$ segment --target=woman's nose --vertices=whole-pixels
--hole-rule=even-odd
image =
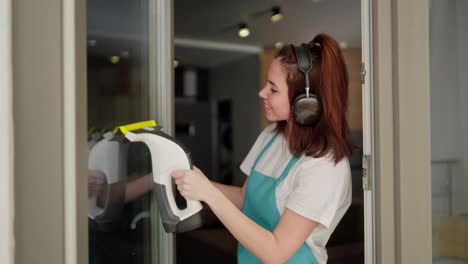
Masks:
[[[266,89],[265,87],[261,89],[258,94],[260,98],[265,99],[266,99]]]

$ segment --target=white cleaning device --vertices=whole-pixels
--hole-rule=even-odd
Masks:
[[[203,208],[200,201],[191,200],[187,200],[187,207],[181,210],[177,205],[175,199],[174,186],[172,183],[171,171],[178,169],[192,169],[192,164],[189,152],[182,145],[173,138],[161,131],[160,127],[157,126],[155,121],[151,120],[149,121],[141,122],[118,127],[114,133],[122,133],[130,142],[141,142],[145,143],[150,151],[152,160],[153,178],[155,185],[156,200],[163,224],[166,232],[176,233],[183,232],[195,229],[202,225],[201,209]]]

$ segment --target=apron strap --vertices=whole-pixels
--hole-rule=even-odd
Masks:
[[[255,169],[256,165],[261,158],[269,147],[270,147],[278,135],[279,134],[275,134],[268,142],[265,146],[261,152],[257,157],[252,168],[252,170]]]
[[[279,178],[276,179],[276,185],[280,184],[285,177],[289,174],[289,172],[291,169],[296,163],[300,158],[302,155],[300,156],[293,156],[283,171]]]

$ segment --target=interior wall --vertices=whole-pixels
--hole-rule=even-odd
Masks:
[[[461,157],[461,166],[463,178],[463,183],[456,186],[460,189],[455,190],[459,195],[457,200],[459,201],[456,205],[458,210],[465,214],[468,214],[468,204],[464,202],[468,200],[468,135],[468,109],[468,84],[468,52],[465,47],[468,47],[468,36],[467,32],[468,24],[468,17],[465,15],[468,14],[468,1],[464,0],[456,0],[456,7],[457,31],[457,48],[458,52],[457,56],[459,91],[459,99],[458,101],[461,107],[461,125],[462,129],[460,134],[464,137],[460,145],[462,146]]]
[[[432,200],[433,222],[433,241],[435,244],[434,248],[437,249],[439,225],[440,216],[449,214],[450,208],[452,204],[450,197],[452,195],[448,185],[450,173],[455,173],[455,169],[458,168],[456,164],[449,161],[453,160],[455,162],[460,159],[463,146],[457,142],[462,137],[461,114],[461,105],[457,102],[460,95],[457,65],[458,58],[457,41],[457,19],[455,15],[456,1],[435,0],[437,1],[432,1],[430,18],[431,22],[430,33],[430,42],[431,50],[430,54],[431,64],[431,132],[432,156]],[[434,255],[438,255],[437,250],[434,250]]]
[[[433,225],[436,232],[438,225],[438,216],[450,214],[458,215],[468,213],[468,206],[465,202],[465,191],[468,181],[465,176],[467,171],[468,138],[464,135],[468,134],[468,122],[465,117],[468,113],[468,108],[465,103],[468,98],[468,78],[466,74],[468,70],[466,61],[468,54],[465,49],[468,44],[468,38],[465,33],[468,24],[468,20],[464,15],[468,10],[468,2],[462,1],[433,0],[431,4],[430,23],[430,42],[431,48],[430,52],[431,68],[431,133],[432,155],[432,172],[433,184],[432,184]]]
[[[362,113],[363,109],[362,100],[362,94],[361,71],[362,53],[360,48],[349,48],[342,50],[343,57],[345,61],[348,72],[349,79],[348,96],[349,96],[348,103],[348,113],[347,118],[350,129],[354,131],[362,131],[363,124]]]
[[[222,65],[213,68],[211,73],[210,88],[211,88],[210,95],[213,99],[232,98],[233,140],[233,160],[234,170],[232,185],[242,185],[246,176],[240,171],[239,167],[260,132],[260,114],[258,110],[259,60],[259,56],[255,54],[247,55],[242,59]]]
[[[456,103],[459,96],[457,64],[457,45],[456,36],[457,32],[456,25],[456,18],[453,14],[455,10],[455,1],[443,1],[437,0],[431,2],[430,19],[430,24],[431,98],[431,113],[432,175],[432,232],[433,256],[436,257],[440,256],[439,250],[440,222],[441,216],[448,215],[451,205],[449,197],[451,194],[447,184],[452,164],[448,161],[453,160],[457,160],[461,152],[460,144],[457,144],[457,139],[460,138],[461,125],[460,118],[460,105]]]
[[[432,234],[434,263],[445,263],[447,257],[466,255],[462,250],[455,250],[459,242],[453,242],[452,234],[464,231],[453,224],[457,216],[468,214],[468,207],[466,203],[468,182],[468,137],[464,135],[468,134],[468,107],[465,102],[468,98],[468,65],[466,61],[468,57],[468,53],[465,48],[468,44],[468,38],[465,31],[468,26],[468,19],[465,14],[468,10],[468,2],[461,0],[452,1],[446,0],[432,0],[430,12],[430,43],[431,75],[431,133],[432,155]]]
[[[457,65],[457,32],[455,12],[455,1],[434,0],[431,5],[430,49],[431,48],[430,58],[431,62],[431,104],[432,160],[457,159],[460,155],[461,148],[456,139],[460,137],[460,106],[457,102],[459,97],[459,91]]]

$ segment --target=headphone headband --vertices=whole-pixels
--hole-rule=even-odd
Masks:
[[[306,44],[305,45],[304,43],[299,46],[297,46],[291,45],[294,51],[296,58],[298,68],[304,75],[305,79],[305,83],[306,89],[310,87],[309,82],[309,73],[312,68],[313,65],[312,56],[309,49]]]

